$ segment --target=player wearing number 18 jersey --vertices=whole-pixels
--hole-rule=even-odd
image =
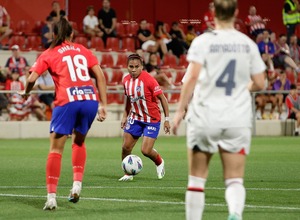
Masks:
[[[188,52],[187,59],[189,63],[177,110],[174,117],[173,131],[175,134],[184,114],[184,110],[187,106],[189,98],[193,95],[186,117],[187,125],[187,139],[189,166],[188,186],[186,193],[186,219],[201,219],[205,201],[205,196],[204,192],[206,180],[208,176],[208,166],[213,153],[219,152],[221,157],[226,188],[225,196],[229,212],[228,220],[238,220],[242,219],[246,193],[243,182],[245,163],[245,155],[249,153],[251,136],[252,114],[251,98],[250,91],[260,90],[264,88],[264,71],[266,67],[259,53],[257,46],[250,38],[234,29],[234,18],[237,14],[237,0],[214,0],[216,19],[216,30],[203,34],[194,40]]]
[[[50,127],[50,150],[48,157],[46,168],[46,182],[48,195],[44,210],[51,210],[57,208],[56,195],[58,182],[60,175],[62,154],[68,134],[72,134],[72,154],[73,176],[73,186],[68,200],[74,203],[78,201],[82,183],[86,158],[85,138],[90,127],[98,111],[98,120],[103,121],[106,117],[106,85],[104,75],[98,64],[97,58],[87,49],[81,45],[70,42],[73,35],[72,28],[66,19],[62,18],[54,27],[54,39],[49,49],[43,52],[39,57],[31,69],[31,73],[27,80],[26,87],[22,95],[26,97],[32,88],[37,78],[47,70],[49,71],[55,84],[55,95],[54,106]],[[96,80],[97,88],[93,84],[89,72],[92,72]]]

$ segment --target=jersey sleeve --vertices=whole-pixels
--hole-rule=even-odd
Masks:
[[[150,84],[149,82],[150,91],[152,91],[153,96],[157,96],[163,93],[157,81],[151,76],[150,75],[149,80]]]
[[[47,56],[46,52],[48,51],[46,51],[40,55],[36,61],[32,66],[29,71],[30,73],[34,71],[35,72],[39,74],[37,75],[40,75],[44,73],[49,67],[49,65],[47,61]]]
[[[87,58],[88,62],[88,68],[90,68],[94,66],[99,64],[98,61],[97,57],[89,50],[85,48],[85,57]]]
[[[205,58],[203,51],[204,53],[203,43],[202,36],[198,37],[197,37],[193,40],[191,45],[188,51],[187,59],[190,63],[191,61],[196,62],[202,64],[204,63]]]

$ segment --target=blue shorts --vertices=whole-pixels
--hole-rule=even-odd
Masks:
[[[50,133],[54,132],[60,134],[67,135],[72,134],[73,129],[79,132],[84,135],[88,132],[94,120],[98,110],[98,101],[86,100],[84,101],[76,101],[68,103],[62,106],[58,106],[53,109],[51,122],[50,125]]]
[[[136,137],[146,136],[149,137],[156,139],[159,133],[160,127],[160,122],[155,123],[151,123],[143,122],[129,118],[128,118],[126,126],[124,129],[124,132],[129,133],[133,136]]]

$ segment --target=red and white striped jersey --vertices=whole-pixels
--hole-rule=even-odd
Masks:
[[[256,30],[263,29],[265,29],[265,24],[261,22],[257,22],[259,21],[263,21],[262,20],[261,16],[257,15],[248,15],[246,19],[245,24],[250,25],[250,33],[251,33]],[[251,22],[256,22],[252,25],[249,24],[251,23],[253,23]]]
[[[131,103],[131,108],[130,117],[134,119],[139,121],[151,123],[160,122],[161,118],[160,108],[159,108],[156,96],[163,93],[159,85],[155,79],[146,71],[142,71],[138,78],[132,78],[130,74],[124,77],[123,82],[124,87],[125,91],[125,95],[128,97]]]
[[[34,71],[41,75],[47,70],[48,70],[52,77],[55,85],[55,100],[54,102],[55,106],[61,106],[69,102],[85,100],[92,100],[99,101],[97,90],[93,83],[89,74],[89,69],[94,66],[98,65],[98,61],[96,57],[92,53],[92,52],[80,44],[64,42],[63,44],[52,49],[51,48],[43,52],[39,57],[36,62],[32,67],[30,71]]]

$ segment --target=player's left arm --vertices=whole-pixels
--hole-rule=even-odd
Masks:
[[[26,80],[26,83],[25,90],[21,91],[20,94],[21,95],[25,98],[27,98],[30,94],[30,92],[33,88],[35,84],[35,81],[38,79],[39,75],[37,72],[33,71]]]
[[[157,97],[160,101],[164,112],[165,117],[164,126],[164,130],[166,134],[170,134],[170,130],[169,113],[169,109],[168,102],[166,98],[162,92],[161,94],[157,95]]]
[[[188,104],[192,96],[199,74],[201,70],[202,66],[201,64],[197,62],[191,61],[187,69],[185,82],[183,84],[178,105],[175,115],[173,119],[173,132],[176,136],[177,130],[179,126],[181,121],[185,115]]]

